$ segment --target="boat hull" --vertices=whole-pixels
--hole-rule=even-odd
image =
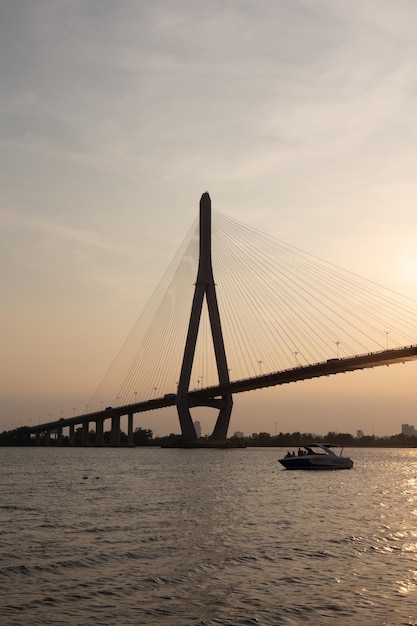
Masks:
[[[333,470],[350,469],[353,465],[353,461],[347,457],[342,457],[330,458],[326,455],[321,455],[309,456],[304,456],[283,458],[278,461],[283,465],[285,469],[292,470]]]

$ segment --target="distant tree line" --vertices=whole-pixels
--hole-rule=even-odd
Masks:
[[[417,447],[417,437],[400,434],[385,437],[365,436],[358,438],[348,433],[329,432],[323,436],[314,435],[310,433],[301,433],[297,431],[292,433],[280,433],[276,435],[272,435],[266,432],[254,433],[250,436],[237,439],[239,443],[248,447],[297,447],[314,443],[331,443],[349,447]],[[133,446],[166,446],[177,441],[181,436],[173,433],[165,437],[153,437],[153,430],[137,427],[133,434]],[[4,432],[0,434],[0,446],[36,446],[35,436],[31,435],[27,427],[22,427],[17,429]],[[74,446],[83,446],[82,427],[75,430]],[[107,430],[104,434],[104,446],[111,446],[111,432]],[[120,445],[124,447],[127,443],[127,434],[121,431],[120,436]],[[92,429],[89,433],[89,444],[94,446],[95,438],[95,433]],[[61,446],[70,446],[69,436],[62,436]],[[49,443],[50,447],[58,445],[57,439],[52,436]],[[45,445],[47,441],[43,433],[40,439],[40,445]],[[236,440],[232,436],[231,441]]]
[[[349,433],[339,433],[331,431],[323,436],[316,435],[309,433],[301,433],[297,431],[292,433],[283,433],[273,436],[266,432],[254,433],[249,437],[245,437],[242,441],[248,446],[273,447],[297,447],[307,445],[313,443],[330,443],[350,447],[417,447],[417,437],[400,434],[384,437],[379,437],[372,435],[363,436],[358,438]]]
[[[15,430],[5,431],[0,434],[0,446],[35,446],[37,443],[34,434],[30,435],[28,427],[22,427]],[[155,441],[152,430],[137,427],[133,434],[133,445],[137,446],[152,445],[158,445]],[[74,446],[83,446],[83,429],[80,427],[74,431]],[[103,435],[104,445],[111,446],[111,431],[105,431]],[[126,446],[128,438],[126,433],[120,431],[120,446]],[[95,431],[90,429],[88,438],[90,446],[95,444]],[[69,435],[62,436],[60,445],[65,446],[70,446]],[[53,433],[48,445],[53,446],[59,445]],[[40,446],[46,445],[46,438],[44,433],[41,433],[40,440]]]

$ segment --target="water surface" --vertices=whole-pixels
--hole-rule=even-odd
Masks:
[[[0,623],[5,626],[49,625],[142,626],[226,626],[298,624],[328,625],[417,625],[417,450],[348,450],[355,463],[353,470],[330,472],[287,472],[277,462],[281,449],[205,450],[58,448],[0,448]]]

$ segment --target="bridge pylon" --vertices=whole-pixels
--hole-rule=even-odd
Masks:
[[[176,403],[183,439],[193,441],[198,439],[190,411],[191,407],[200,406],[216,408],[220,411],[210,440],[215,441],[224,441],[227,435],[233,403],[232,394],[226,394],[218,398],[196,400],[189,395],[189,387],[204,297],[206,297],[207,306],[219,381],[219,385],[228,385],[230,381],[216,292],[212,266],[211,245],[211,199],[207,192],[202,195],[200,202],[199,259],[198,271],[182,365],[178,386]]]

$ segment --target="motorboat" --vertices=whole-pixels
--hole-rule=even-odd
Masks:
[[[321,444],[317,443],[313,443],[299,448],[297,452],[287,452],[286,456],[278,460],[283,465],[285,469],[292,470],[325,470],[348,469],[352,468],[353,462],[351,458],[342,455],[343,447],[339,445],[325,443]],[[338,449],[339,455],[333,450]]]

